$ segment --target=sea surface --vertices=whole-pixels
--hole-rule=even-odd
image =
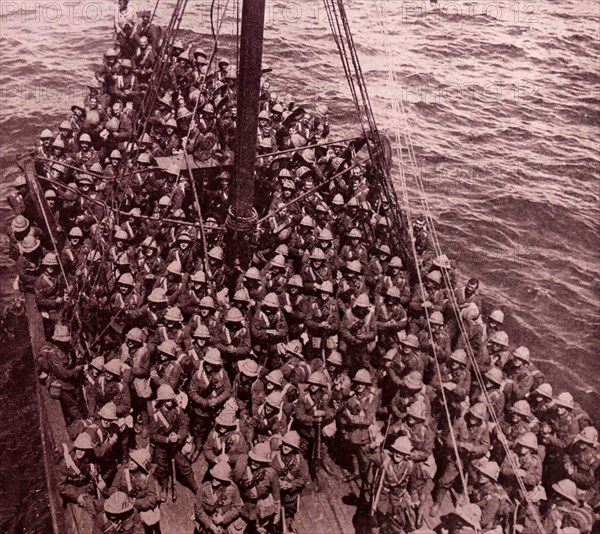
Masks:
[[[512,343],[525,343],[558,392],[569,389],[586,409],[598,412],[600,377],[599,240],[600,4],[594,0],[540,2],[380,1],[352,0],[346,5],[379,128],[393,139],[408,123],[414,149],[444,250],[457,264],[462,274],[479,278],[483,294],[505,311]],[[0,6],[0,198],[5,199],[15,175],[14,155],[31,149],[42,128],[56,128],[71,106],[82,101],[86,84],[112,41],[113,1],[1,1]],[[315,1],[279,2],[268,0],[264,66],[272,67],[271,88],[282,94],[292,93],[307,109],[323,101],[330,107],[334,138],[344,138],[357,132],[354,109],[323,5]],[[48,532],[31,361],[22,335],[15,342],[4,344],[0,364],[0,451],[0,532]],[[181,38],[211,48],[210,1],[191,1],[182,25]],[[228,11],[221,29],[218,56],[235,57],[236,1],[216,0],[215,5]],[[7,258],[0,258],[1,304],[10,303],[13,274]],[[158,7],[158,21],[166,25],[173,2],[163,0]],[[0,232],[9,227],[10,213],[4,201],[0,206]],[[413,184],[409,190],[414,210],[420,212]],[[404,117],[393,111],[392,103],[403,103]],[[155,4],[139,0],[138,9],[153,9]]]

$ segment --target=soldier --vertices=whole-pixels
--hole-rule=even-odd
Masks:
[[[283,435],[280,449],[272,455],[272,466],[278,474],[281,493],[281,501],[284,515],[283,520],[287,522],[287,529],[284,531],[295,533],[294,517],[298,510],[299,497],[309,481],[309,474],[308,465],[305,459],[300,452],[300,437],[297,432],[292,430]]]
[[[128,496],[133,506],[139,512],[145,534],[160,534],[160,513],[157,483],[151,471],[151,455],[146,448],[129,451],[129,463],[121,465],[111,486],[110,493],[122,492]]]
[[[509,452],[510,457],[507,456],[501,464],[502,479],[507,482],[510,488],[509,493],[516,498],[525,498],[521,493],[520,486],[517,475],[529,492],[541,484],[542,477],[542,461],[538,454],[538,441],[536,437],[531,431],[520,436],[515,442],[513,446],[513,451]]]
[[[42,249],[40,240],[32,235],[28,235],[23,240],[21,244],[21,254],[17,260],[16,264],[16,268],[18,275],[18,280],[19,290],[25,293],[35,293],[35,284],[40,274],[42,259]]]
[[[300,277],[302,278],[305,290],[307,294],[314,294],[316,289],[325,282],[333,282],[333,274],[330,267],[326,262],[326,258],[322,249],[315,247],[312,251],[309,256],[308,262],[305,263],[300,270]]]
[[[579,520],[582,515],[578,513],[580,508],[577,495],[577,488],[575,484],[572,480],[564,479],[552,484],[553,494],[549,502],[549,506],[542,519],[542,523],[546,533],[551,534],[561,534],[568,527],[582,528],[583,526]],[[581,531],[587,533],[591,532],[593,519],[589,523],[589,528]]]
[[[526,398],[530,405],[532,412],[538,420],[545,420],[549,411],[554,407],[552,386],[548,383],[542,383],[534,390],[529,393]]]
[[[564,477],[574,481],[576,484],[580,493],[581,500],[593,506],[598,493],[597,482],[597,475],[600,464],[600,456],[598,450],[598,431],[593,427],[589,426],[582,429],[568,448],[564,457],[562,469]]]
[[[402,534],[408,530],[413,531],[416,527],[416,512],[420,505],[415,466],[411,459],[412,447],[409,438],[403,436],[396,439],[389,448],[374,454],[369,458],[376,469],[372,470],[375,474],[371,484],[371,492],[369,518],[372,533],[377,534],[381,531],[392,534]]]
[[[271,451],[268,443],[259,443],[252,448],[248,455],[243,455],[234,473],[234,479],[238,484],[244,504],[241,515],[248,525],[249,531],[258,534],[265,534],[273,529],[275,525],[279,524],[281,518],[280,509],[280,488],[278,474],[271,465]]]
[[[192,245],[192,237],[187,229],[183,229],[178,235],[174,245],[169,252],[166,259],[167,263],[171,263],[175,261],[179,262],[180,265],[183,272],[190,274],[194,271],[196,260],[194,248]]]
[[[82,391],[86,407],[86,412],[89,418],[94,415],[89,401],[90,395],[93,395],[92,391],[104,370],[105,361],[103,356],[97,356],[91,360],[88,364],[84,365],[84,374],[82,384]]]
[[[441,364],[440,375],[436,373],[431,382],[431,386],[438,391],[438,398],[439,408],[443,408],[444,401],[453,419],[457,416],[460,410],[460,405],[466,398],[470,390],[471,378],[471,374],[467,368],[467,356],[464,350],[458,349],[451,354],[448,363]],[[442,395],[442,389],[443,387],[444,395]]]
[[[419,340],[422,350],[428,352],[431,359],[437,356],[440,363],[447,361],[451,353],[451,340],[448,332],[446,328],[443,314],[438,311],[434,311],[429,315],[429,319],[433,340],[430,336],[427,328],[423,329],[419,334]]]
[[[344,274],[338,285],[336,297],[341,314],[343,314],[354,305],[355,300],[362,294],[367,292],[366,285],[362,276],[362,265],[357,259],[346,263],[343,270]]]
[[[116,406],[118,417],[124,417],[130,413],[131,407],[131,401],[130,392],[127,384],[122,381],[123,365],[120,359],[112,359],[104,365],[103,373],[99,378],[91,392],[88,399],[90,406],[91,413],[95,415],[99,413],[100,408],[112,400]]]
[[[154,410],[150,422],[150,441],[154,446],[154,461],[156,465],[155,475],[161,487],[161,501],[166,501],[167,487],[173,464],[181,482],[195,494],[197,493],[197,484],[189,460],[180,452],[188,435],[188,419],[184,412],[177,404],[175,398],[175,393],[170,385],[164,384],[158,388],[156,401],[154,401]]]
[[[491,364],[503,369],[510,357],[510,354],[508,350],[509,344],[508,335],[502,331],[498,331],[491,334],[491,335],[487,340],[487,347],[491,360]]]
[[[286,433],[288,422],[287,417],[283,410],[284,395],[279,391],[273,391],[266,396],[265,400],[258,408],[250,424],[252,428],[252,435],[247,438],[249,442],[254,443],[269,442],[272,450],[276,450],[279,445],[281,436]]]
[[[259,362],[264,364],[266,361],[270,366],[273,353],[277,350],[284,350],[277,347],[278,344],[282,344],[287,341],[288,327],[283,313],[280,308],[279,300],[275,293],[268,293],[263,300],[259,309],[252,319],[251,324],[251,331],[252,339],[255,344],[254,350],[257,354]]]
[[[220,325],[213,334],[212,344],[224,355],[225,366],[231,377],[238,361],[245,359],[250,355],[251,349],[251,345],[250,330],[245,326],[244,318],[240,310],[236,308],[231,308],[226,312],[224,324]]]
[[[104,501],[103,512],[95,516],[92,534],[104,534],[108,532],[118,534],[144,534],[145,530],[139,513],[126,493],[117,491]]]
[[[359,369],[353,377],[351,393],[342,406],[338,416],[338,421],[344,450],[352,458],[352,472],[343,481],[348,482],[359,479],[365,482],[367,473],[367,462],[366,453],[370,442],[369,427],[374,423],[379,401],[379,392],[373,387],[369,371],[365,369]]]
[[[179,389],[183,374],[183,370],[179,362],[177,361],[179,350],[175,342],[171,340],[161,342],[157,347],[158,355],[158,360],[150,371],[150,384],[153,390],[157,390],[161,385],[168,384],[174,391]]]
[[[330,343],[334,345],[337,343],[337,335],[340,325],[340,317],[337,304],[332,297],[333,293],[333,284],[329,281],[325,281],[317,287],[317,296],[311,300],[306,313],[306,318],[305,322],[309,339],[308,352],[311,358],[322,357],[326,348]]]
[[[431,516],[436,516],[446,495],[459,473],[454,455],[452,435],[453,434],[456,446],[463,462],[463,469],[472,467],[474,461],[486,455],[490,449],[490,441],[488,425],[486,421],[486,408],[484,404],[478,403],[471,407],[464,417],[458,419],[454,425],[452,434],[448,434],[445,441],[446,449],[446,466],[437,484],[434,504],[430,512]]]
[[[237,532],[243,532],[245,528],[244,520],[240,516],[243,505],[238,488],[231,478],[232,471],[228,463],[222,461],[210,469],[210,480],[203,483],[194,504],[195,534],[233,534]]]
[[[240,412],[242,416],[250,414],[252,410],[252,397],[254,384],[257,380],[259,373],[259,366],[253,359],[245,359],[237,362],[237,368],[238,372],[233,383],[233,396],[237,403]]]
[[[135,417],[142,415],[147,420],[146,403],[150,398],[152,393],[150,382],[150,352],[148,346],[145,342],[143,332],[137,327],[133,327],[126,335],[125,342],[122,347],[121,352],[121,360],[130,368],[128,374],[129,375],[125,381],[131,386],[131,398],[132,410]]]
[[[65,503],[73,503],[89,511],[93,511],[93,498],[98,494],[106,488],[102,483],[97,488],[97,470],[95,464],[92,440],[88,433],[83,432],[78,435],[73,444],[73,448],[70,452],[67,445],[63,444],[62,456],[58,468],[58,490]]]
[[[487,395],[483,393],[477,385],[474,392],[472,392],[472,398],[479,402],[489,402],[489,404],[493,409],[500,423],[504,420],[505,398],[503,388],[503,373],[499,368],[493,367],[484,373],[484,384]]]
[[[35,281],[34,287],[37,305],[43,320],[46,338],[50,338],[63,307],[64,303],[68,301],[64,280],[58,276],[59,262],[55,253],[47,253],[42,260],[41,264],[42,268],[42,273]]]
[[[280,300],[289,328],[289,334],[291,338],[298,338],[303,332],[307,309],[309,304],[309,300],[304,294],[304,287],[302,279],[299,275],[293,275],[287,280],[285,289],[280,295]]]
[[[403,366],[401,374],[405,375],[415,371],[419,372],[423,375],[428,365],[429,361],[428,357],[420,351],[421,347],[418,337],[412,334],[410,334],[400,341],[402,348],[402,358]]]
[[[432,411],[432,401],[435,400],[435,394],[430,386],[424,385],[422,373],[418,371],[412,371],[400,380],[396,381],[397,391],[390,404],[390,413],[393,417],[392,419],[395,423],[390,429],[392,436],[396,430],[396,423],[403,422],[407,413],[407,408],[417,402],[423,403],[424,409],[423,416],[427,422],[431,419]]]
[[[503,369],[507,377],[505,389],[505,395],[510,405],[519,400],[524,399],[531,390],[534,382],[533,375],[530,365],[531,360],[529,350],[525,346],[521,346],[514,350],[512,354],[513,358],[509,360]]]
[[[477,504],[480,508],[482,513],[480,525],[482,529],[487,529],[499,525],[507,525],[507,521],[511,519],[509,516],[510,508],[510,503],[508,495],[503,487],[498,483],[498,479],[500,472],[500,468],[496,462],[488,460],[474,464],[472,483],[470,489],[470,499],[472,503]]]
[[[374,311],[371,306],[370,300],[368,294],[363,293],[358,296],[351,309],[347,310],[341,322],[340,331],[340,348],[342,352],[348,358],[348,365],[351,372],[356,370],[363,366],[368,366],[370,362],[370,353],[374,345],[376,338],[374,319]]]
[[[117,412],[116,405],[112,402],[108,402],[100,409],[98,414],[100,422],[100,426],[96,427],[92,437],[94,441],[94,451],[97,462],[98,471],[105,483],[109,486],[111,485],[117,472],[118,466],[122,459],[124,449],[128,449],[128,445],[121,433],[117,420]]]
[[[56,324],[52,338],[53,344],[43,349],[48,363],[48,369],[50,377],[49,382],[50,388],[60,388],[60,403],[68,427],[74,421],[82,418],[81,407],[81,392],[80,387],[83,368],[76,360],[71,343],[71,336],[67,327],[60,324]]]
[[[200,303],[204,298],[208,296],[208,285],[206,279],[206,275],[203,270],[198,270],[190,276],[188,287],[183,291],[180,294],[177,301],[177,305],[181,310],[186,321],[190,321],[193,316],[200,314]],[[192,326],[188,324],[188,328],[193,331]]]
[[[215,465],[226,461],[233,469],[243,455],[249,452],[249,446],[247,441],[240,429],[240,425],[236,416],[236,412],[233,400],[227,402],[214,421],[214,428],[209,432],[205,443],[201,450],[202,455],[200,460],[199,475],[199,479],[203,480],[205,473]]]
[[[372,256],[365,268],[365,281],[370,290],[375,290],[384,274],[391,258],[391,252],[390,247],[386,244],[379,244],[376,250],[377,254]]]
[[[406,312],[400,302],[401,295],[399,289],[395,286],[391,286],[387,291],[383,302],[376,306],[375,317],[375,321],[378,343],[378,354],[382,355],[390,349],[398,346],[399,340],[399,335],[405,328],[408,322]]]
[[[207,351],[197,370],[192,377],[188,393],[192,409],[192,434],[195,440],[197,450],[199,450],[205,441],[215,417],[221,410],[225,402],[232,396],[232,389],[229,377],[223,368],[223,360],[218,349],[211,347]]]

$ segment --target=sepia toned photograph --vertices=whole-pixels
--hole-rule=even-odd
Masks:
[[[600,4],[594,0],[0,0],[0,474],[0,534],[600,534]]]

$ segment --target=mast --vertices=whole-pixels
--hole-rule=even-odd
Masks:
[[[227,231],[227,260],[231,267],[235,260],[239,260],[240,266],[244,268],[248,265],[252,255],[251,239],[258,217],[253,205],[254,195],[254,175],[256,156],[256,146],[263,47],[265,0],[243,0],[239,56],[238,91],[237,104],[238,112],[236,124],[236,145],[233,184],[233,201],[230,207],[226,223]]]

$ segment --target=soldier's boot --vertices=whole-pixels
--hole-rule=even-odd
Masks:
[[[159,493],[158,497],[161,502],[166,502],[167,500],[169,491],[168,490],[168,479],[164,480],[159,480]]]
[[[189,472],[181,473],[180,471],[179,476],[182,484],[189,489],[195,494],[197,494],[198,488],[194,472],[190,468]]]
[[[436,489],[434,502],[432,507],[430,510],[430,516],[433,517],[438,515],[442,504],[445,498],[448,491],[446,488],[440,486]]]
[[[359,464],[358,459],[356,455],[352,455],[352,469],[351,473],[347,476],[343,478],[343,482],[348,483],[352,481],[358,480],[360,477]]]

